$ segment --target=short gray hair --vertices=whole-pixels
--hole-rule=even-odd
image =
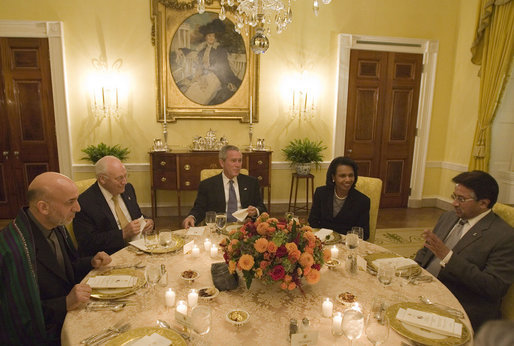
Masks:
[[[223,161],[225,161],[227,157],[227,152],[230,151],[240,151],[238,147],[233,145],[225,145],[220,149],[219,154],[219,159]]]
[[[101,158],[96,162],[95,167],[95,173],[97,177],[100,175],[104,175],[104,176],[108,175],[107,173],[109,162],[112,162],[112,159],[118,159],[114,156],[108,155]]]

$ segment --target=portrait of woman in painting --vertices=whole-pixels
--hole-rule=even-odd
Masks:
[[[176,84],[183,95],[193,102],[203,105],[218,105],[230,99],[238,90],[244,77],[246,69],[246,51],[242,37],[234,31],[234,24],[228,19],[222,21],[218,18],[218,14],[213,12],[206,12],[202,14],[195,14],[187,18],[179,27],[172,38],[169,55],[170,70]]]

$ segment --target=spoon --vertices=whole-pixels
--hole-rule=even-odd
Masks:
[[[445,305],[439,303],[435,303],[431,301],[428,297],[423,296],[419,296],[420,301],[425,304],[434,306],[442,309],[454,316],[460,318],[464,318],[464,313],[461,311]]]
[[[96,305],[92,305],[88,306],[88,309],[91,311],[112,310],[110,311],[118,312],[122,310],[126,305],[126,303],[117,303],[119,304],[111,305],[113,304]]]
[[[183,333],[170,326],[166,321],[159,319],[157,319],[156,322],[161,328],[164,328],[172,330],[176,332],[185,339],[188,340],[190,339],[189,335]]]

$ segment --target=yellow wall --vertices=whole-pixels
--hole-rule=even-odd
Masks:
[[[254,138],[264,137],[274,150],[273,161],[284,161],[280,150],[290,139],[307,136],[316,140],[322,139],[329,148],[325,152],[325,161],[332,159],[332,128],[334,123],[336,98],[337,34],[344,33],[430,39],[440,41],[428,154],[428,161],[447,161],[467,165],[474,128],[478,88],[477,70],[469,61],[469,48],[473,34],[478,0],[449,1],[445,0],[335,0],[329,5],[322,5],[318,18],[312,14],[312,0],[299,0],[293,4],[293,22],[283,34],[273,34],[270,40],[270,49],[261,57],[259,123],[254,126]],[[80,148],[102,141],[109,144],[120,143],[131,150],[129,163],[148,163],[148,152],[154,137],[162,137],[161,126],[155,121],[156,107],[156,90],[154,48],[151,44],[149,0],[90,0],[1,0],[0,5],[0,19],[60,21],[64,23],[65,58],[73,164],[82,164]],[[131,89],[127,110],[120,120],[97,120],[90,115],[86,86],[87,78],[93,70],[91,60],[105,55],[110,65],[118,58],[123,59],[122,72],[129,74]],[[318,76],[322,88],[317,119],[308,124],[289,120],[285,111],[286,105],[280,97],[282,81],[288,74],[306,69]],[[231,143],[243,145],[248,143],[247,126],[236,121],[182,120],[169,126],[170,144],[184,147],[190,144],[194,135],[203,135],[211,128],[218,131],[218,135],[227,135]],[[427,169],[424,195],[447,195],[446,169]],[[290,176],[288,170],[273,171],[273,200],[288,200]],[[133,172],[130,179],[136,184],[139,201],[144,204],[149,204],[149,174],[145,172]],[[325,171],[316,171],[316,184],[323,184]],[[186,194],[185,202],[191,204],[195,194]],[[91,174],[76,173],[75,178],[91,177]]]

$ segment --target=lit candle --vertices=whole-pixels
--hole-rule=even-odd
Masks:
[[[187,305],[185,301],[183,300],[179,300],[176,307],[176,312],[178,312],[184,315],[187,315]]]
[[[342,316],[340,312],[338,312],[334,315],[332,323],[332,333],[335,335],[342,335]]]
[[[172,307],[175,305],[175,301],[176,295],[174,291],[170,288],[166,291],[165,296],[165,303],[167,307]]]
[[[339,252],[338,248],[334,245],[331,249],[331,256],[334,260],[335,259],[338,257]]]
[[[250,124],[253,124],[253,111],[252,96],[250,96]]]
[[[204,242],[204,247],[205,251],[209,251],[211,247],[211,245],[212,245],[210,240],[207,238]]]
[[[194,289],[192,289],[188,295],[188,305],[192,308],[193,308],[197,305],[198,301],[198,294],[196,290]]]
[[[210,252],[210,256],[214,258],[215,257],[216,257],[218,253],[218,249],[216,245],[212,245]]]
[[[192,256],[196,258],[200,256],[200,251],[197,245],[194,245],[192,251]]]
[[[333,312],[333,304],[328,297],[322,304],[322,313],[324,317],[331,317]]]

